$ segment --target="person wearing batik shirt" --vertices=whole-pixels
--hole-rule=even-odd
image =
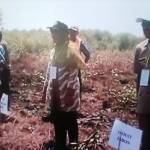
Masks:
[[[54,124],[55,134],[55,143],[56,141],[55,149],[58,150],[65,150],[67,149],[66,145],[66,141],[67,133],[68,133],[69,140],[69,144],[74,143],[78,143],[78,131],[77,116],[77,112],[80,108],[80,85],[78,75],[78,69],[81,69],[85,67],[85,65],[84,61],[77,50],[76,51],[75,46],[69,43],[68,30],[68,26],[65,24],[59,21],[58,21],[51,27],[49,27],[52,37],[53,41],[55,44],[55,46],[51,51],[49,63],[48,65],[46,78],[43,90],[43,98],[46,98],[49,102],[50,100],[50,119],[53,124]]]
[[[72,43],[73,41],[75,45],[77,50],[78,50],[83,58],[84,58],[86,64],[88,62],[90,58],[90,54],[89,50],[82,40],[79,36],[79,28],[77,26],[73,26],[69,28],[69,38]],[[79,68],[79,74],[78,72],[80,84],[80,97],[83,89],[82,80],[81,71]]]

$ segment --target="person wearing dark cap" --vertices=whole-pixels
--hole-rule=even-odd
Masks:
[[[87,63],[90,58],[90,53],[87,47],[87,45],[86,47],[82,40],[79,36],[79,28],[77,26],[73,26],[69,28],[69,37],[70,41],[74,42],[77,50],[79,50],[80,53],[83,58],[84,56],[85,63]],[[81,70],[79,70],[78,76],[79,74],[80,88],[80,95],[81,97],[82,89],[82,85],[83,87],[82,82]]]
[[[134,63],[134,71],[137,75],[137,82],[136,80],[137,86],[137,94],[138,102],[136,111],[138,116],[139,126],[140,128],[143,132],[140,150],[150,150],[150,21],[146,20],[139,18],[141,19],[137,19],[137,22],[141,22],[144,34],[146,39],[144,41],[137,45],[135,54]]]
[[[78,131],[77,116],[76,114],[80,107],[80,94],[78,74],[78,69],[81,69],[85,67],[85,65],[84,61],[76,49],[69,44],[68,30],[68,26],[65,24],[59,21],[58,21],[51,27],[49,27],[52,37],[53,41],[55,44],[54,48],[51,50],[50,61],[47,70],[46,80],[45,81],[43,91],[43,97],[50,101],[50,118],[51,116],[50,121],[54,124],[55,134],[55,150],[65,150],[67,149],[66,145],[66,141],[67,133],[68,133],[69,140],[69,144],[76,143],[78,143]]]

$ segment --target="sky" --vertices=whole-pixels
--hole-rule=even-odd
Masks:
[[[133,34],[139,36],[143,35],[142,30],[140,23],[135,22],[136,18],[141,17],[150,20],[150,0],[0,0],[0,8],[2,16],[2,20],[3,22],[2,27],[5,29],[21,29],[19,30],[25,29],[29,30],[30,29],[37,29],[39,28],[46,29],[47,26],[52,26],[57,20],[61,21],[65,23],[69,26],[77,26],[81,29],[93,29],[106,30],[112,33],[118,33],[125,32]]]

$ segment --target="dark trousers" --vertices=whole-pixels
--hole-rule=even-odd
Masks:
[[[1,73],[1,78],[0,76],[1,80],[1,84],[0,89],[1,94],[4,93],[9,94],[10,86],[9,88],[10,76],[10,70],[6,65],[3,69],[3,71]]]
[[[140,128],[143,132],[141,144],[141,146],[140,150],[150,150],[150,115],[147,115],[141,114],[138,116],[139,126]]]
[[[68,149],[66,147],[67,132],[68,134],[69,140],[69,144],[73,142],[78,143],[78,131],[77,116],[76,112],[57,112],[56,117],[54,122],[55,134],[55,141],[56,145],[55,146],[55,150],[64,150]]]

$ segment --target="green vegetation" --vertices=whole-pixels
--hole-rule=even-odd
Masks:
[[[40,30],[33,30],[27,31],[25,30],[21,31],[17,30],[9,31],[5,31],[3,35],[4,35],[4,39],[6,40],[8,44],[8,48],[11,49],[9,50],[14,52],[12,53],[16,53],[20,55],[20,54],[25,53],[40,52],[46,50],[48,50],[50,47],[51,39],[49,35],[49,32],[44,31],[39,29]]]
[[[121,51],[134,49],[135,45],[141,41],[141,38],[139,38],[133,35],[128,33],[124,33],[116,34],[114,35],[107,31],[93,30],[83,30],[82,32],[81,30],[81,35],[85,40],[91,47],[92,50],[119,50]]]
[[[52,46],[52,40],[49,31],[38,29],[40,30],[28,30],[30,31],[24,30],[19,30],[5,31],[4,34],[4,38],[7,42],[8,44],[8,48],[14,53],[19,55],[23,53],[23,54],[28,53],[36,52],[37,53],[46,50],[50,49]],[[110,33],[106,31],[94,30],[82,30],[81,32],[81,36],[84,41],[85,41],[92,51],[99,50],[119,50],[121,51],[134,49],[135,45],[140,41],[140,38],[138,38],[135,36],[134,35],[121,33],[122,34],[113,35]]]

